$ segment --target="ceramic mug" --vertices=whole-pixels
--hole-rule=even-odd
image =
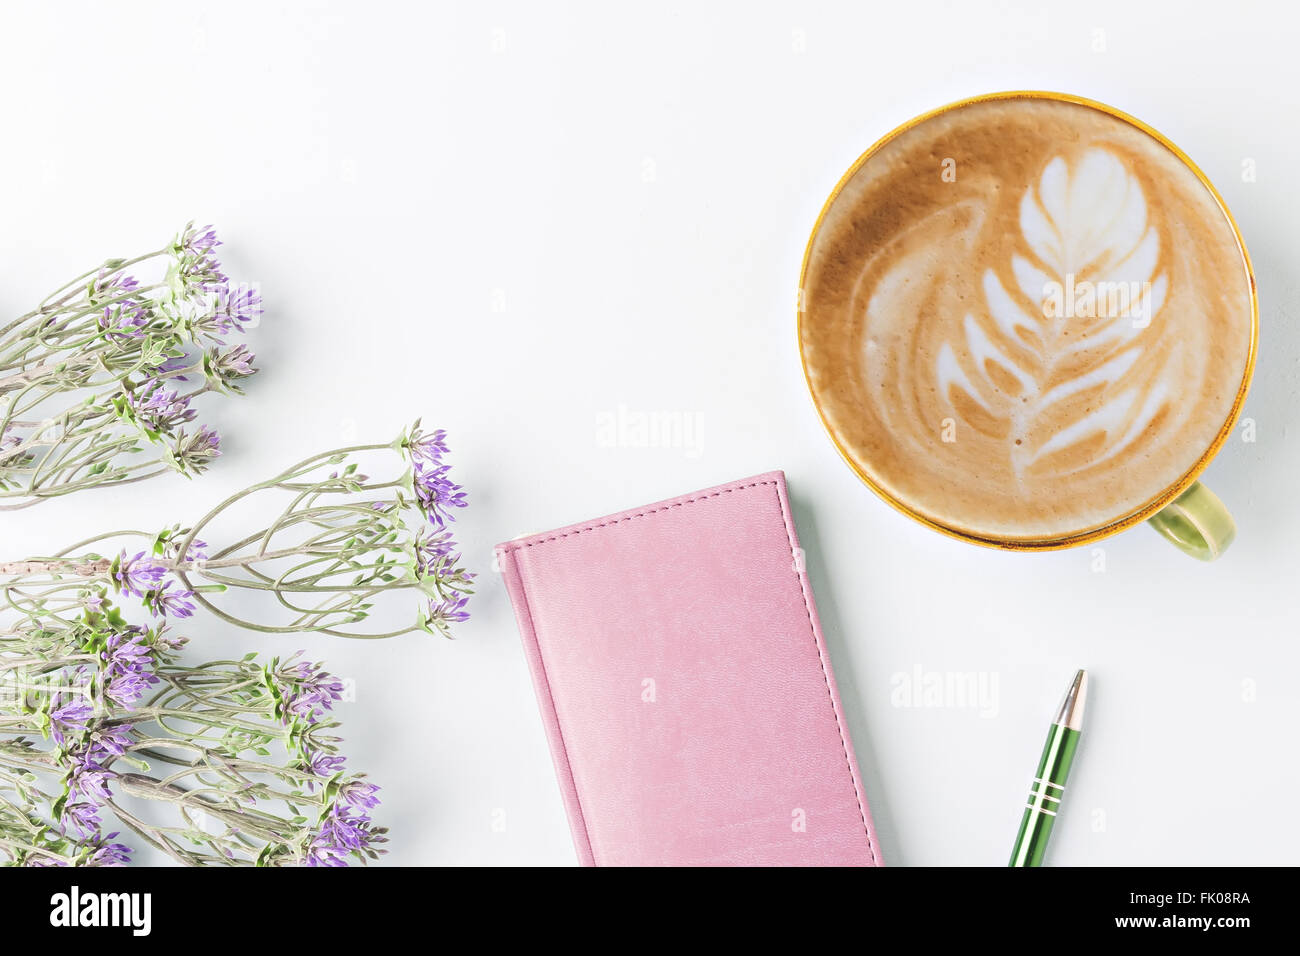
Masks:
[[[1154,129],[1110,106],[1062,93],[1021,91],[972,97],[919,116],[882,137],[851,166],[823,206],[806,249],[800,279],[798,331],[805,376],[820,417],[841,456],[869,487],[895,508],[939,532],[986,546],[1014,550],[1050,550],[1092,543],[1146,520],[1184,552],[1206,561],[1218,557],[1234,539],[1235,525],[1223,503],[1198,479],[1236,425],[1251,380],[1258,338],[1258,304],[1249,255],[1235,222],[1215,187],[1180,149]],[[1128,271],[1145,279],[1115,314],[1102,314],[1100,280],[1092,308],[1059,301],[1094,278]]]

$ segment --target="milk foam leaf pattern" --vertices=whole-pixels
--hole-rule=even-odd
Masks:
[[[1069,163],[1060,155],[1046,164],[1036,185],[1028,187],[1020,201],[1017,246],[1003,270],[988,268],[981,277],[982,308],[968,313],[961,324],[963,341],[943,344],[936,357],[937,382],[959,413],[984,434],[1005,439],[1014,474],[1020,481],[1036,469],[1060,474],[1106,461],[1130,447],[1161,414],[1171,396],[1165,370],[1178,359],[1176,344],[1157,360],[1138,361],[1159,339],[1159,315],[1168,291],[1168,275],[1161,270],[1160,236],[1148,220],[1147,201],[1139,181],[1113,152],[1094,146]]]

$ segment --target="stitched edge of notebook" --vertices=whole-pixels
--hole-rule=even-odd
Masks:
[[[722,487],[712,491],[586,525],[561,533],[502,547],[502,552],[507,554],[622,523],[736,492],[769,485],[774,486],[779,509],[791,551],[796,547],[792,527],[793,523],[779,489],[780,482],[775,479],[764,479],[743,484]],[[810,596],[803,573],[796,572],[814,646],[817,652],[835,723],[853,788],[873,866],[879,865],[866,813],[864,799],[850,758],[841,715],[831,688],[826,662],[813,620]],[[530,628],[543,670],[543,677],[555,716],[556,729],[563,747],[563,733],[549,680],[546,674],[544,656],[534,628]],[[581,807],[576,778],[565,748],[564,757],[569,776],[573,782],[575,798]],[[594,861],[594,848],[584,815],[582,815],[583,830]],[[517,567],[522,591],[522,575]]]
[[[571,761],[569,755],[546,663],[537,634],[527,588],[521,568],[516,561],[511,560],[508,572],[513,575],[518,585],[518,594],[527,618],[527,627],[520,620],[521,635],[532,647],[536,654],[540,670],[539,679],[534,682],[535,688],[540,684],[545,690],[547,700],[543,706],[550,711],[543,714],[545,728],[549,742],[558,745],[559,752],[573,797],[574,809],[586,846],[586,855],[595,866],[595,853]],[[552,742],[551,723],[554,728],[554,738]],[[567,794],[563,794],[567,809]]]
[[[818,639],[818,629],[813,617],[812,600],[805,572],[796,570],[796,576],[803,597],[812,639],[817,652],[842,749],[857,803],[873,866],[879,866],[879,861],[872,838],[871,828],[867,814],[865,797],[859,785],[859,781],[845,735],[844,721],[831,686],[827,660],[823,652],[823,642]],[[793,518],[787,506],[787,502],[779,486],[775,490],[778,506],[786,529],[787,539],[793,553],[798,546],[795,539],[793,527]]]
[[[772,478],[733,486],[724,486],[709,492],[673,501],[640,511],[613,517],[543,538],[515,543],[511,542],[501,546],[505,554],[547,543],[640,518],[734,492],[777,483]]]

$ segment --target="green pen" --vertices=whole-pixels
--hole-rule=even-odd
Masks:
[[[1077,673],[1061,704],[1056,718],[1051,726],[1029,797],[1009,865],[1013,867],[1041,866],[1056,816],[1061,806],[1066,782],[1081,735],[1087,688],[1087,673],[1081,669]]]

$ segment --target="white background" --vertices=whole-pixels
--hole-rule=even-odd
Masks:
[[[225,434],[227,456],[200,482],[169,477],[119,493],[92,493],[0,518],[4,556],[47,550],[108,527],[169,525],[310,452],[367,438],[386,440],[417,415],[450,431],[456,472],[473,499],[456,528],[483,586],[455,643],[417,635],[377,645],[315,637],[265,638],[198,621],[190,629],[198,656],[307,648],[357,684],[357,701],[340,707],[352,763],[384,785],[393,864],[565,864],[575,860],[509,604],[490,563],[493,543],[777,467],[784,469],[885,855],[890,864],[1004,864],[1051,712],[1076,666],[1095,679],[1086,737],[1051,851],[1055,864],[1293,863],[1300,848],[1291,802],[1300,782],[1294,751],[1300,510],[1296,509],[1300,208],[1295,31],[1280,5],[1125,3],[799,4],[453,4],[7,4],[0,18],[0,314],[20,314],[61,281],[107,257],[155,249],[190,218],[219,225],[229,272],[261,283],[269,311],[250,339],[264,370],[244,400],[207,403],[204,416]],[[1141,526],[1104,543],[1105,572],[1088,549],[1033,556],[991,552],[940,537],[892,511],[856,481],[823,433],[803,383],[795,343],[795,287],[807,233],[835,180],[874,139],[913,115],[965,95],[1010,88],[1058,89],[1096,98],[1143,118],[1181,145],[1220,187],[1253,253],[1261,298],[1261,354],[1245,415],[1256,422],[1256,443],[1234,436],[1205,476],[1238,517],[1239,541],[1219,564],[1199,565]],[[996,709],[896,707],[895,677],[917,670],[996,678]],[[679,413],[700,426],[697,448],[602,448],[596,421],[618,410]]]

